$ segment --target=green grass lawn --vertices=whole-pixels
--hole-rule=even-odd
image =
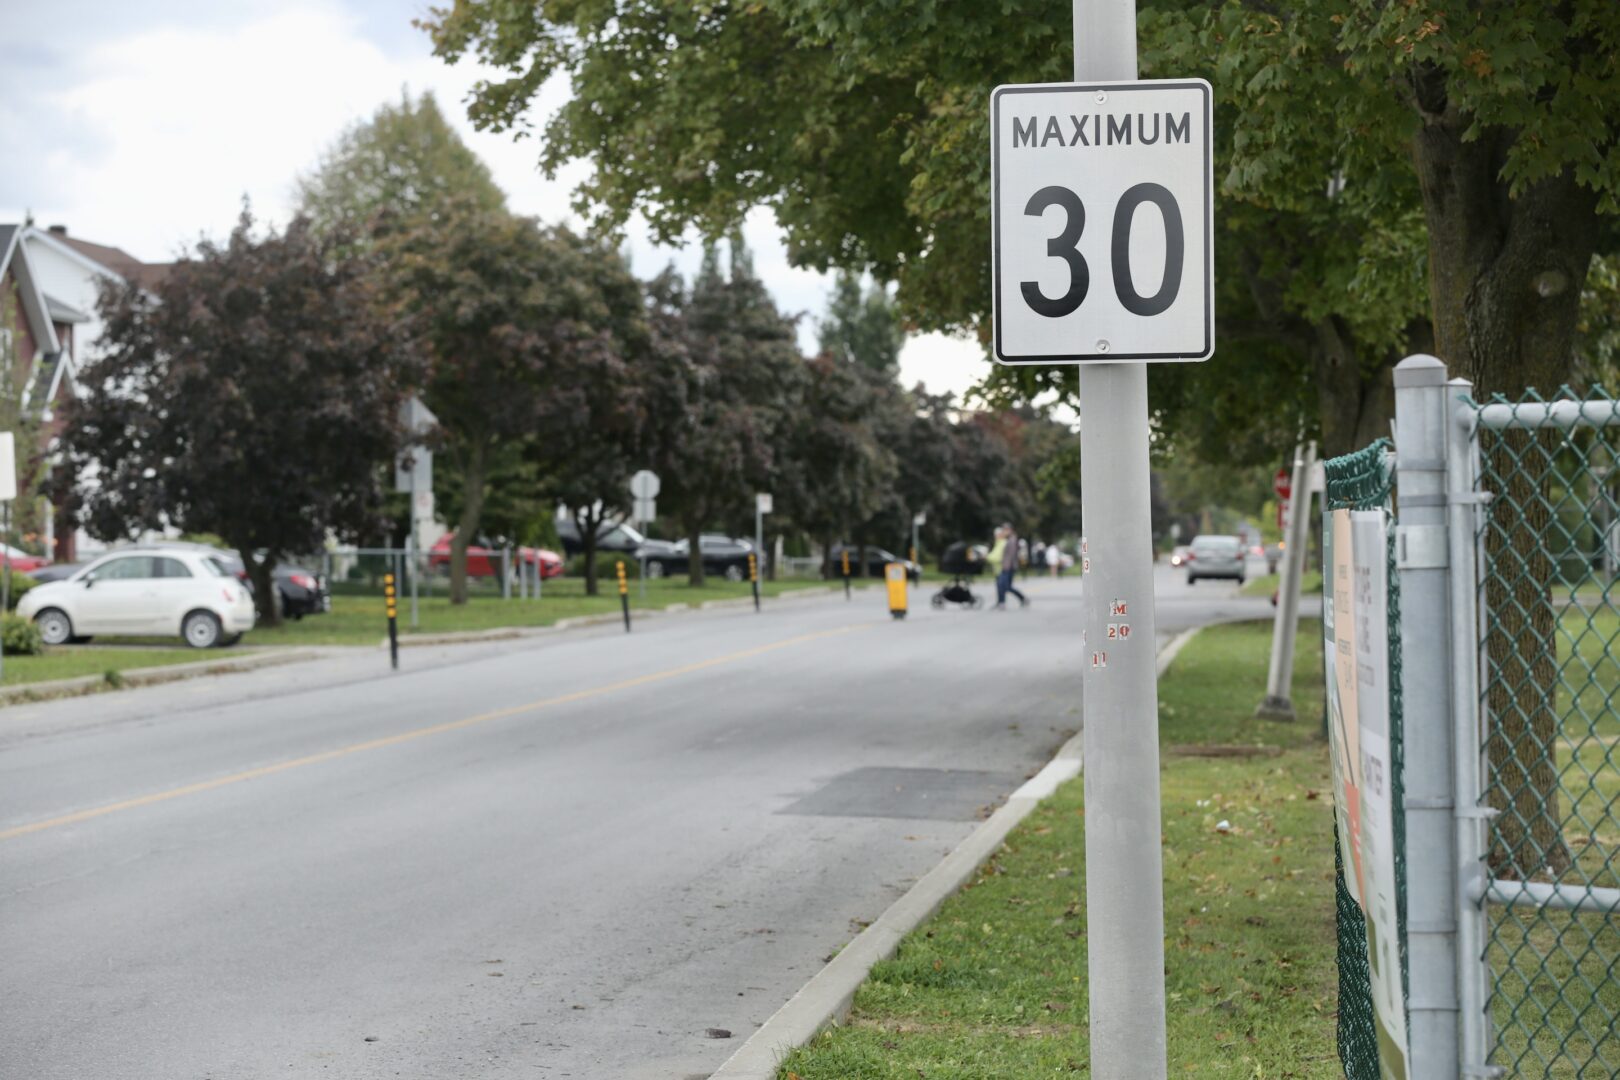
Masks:
[[[1278,589],[1281,577],[1277,574],[1266,574],[1250,580],[1242,589],[1242,595],[1256,597],[1268,597]],[[1322,592],[1322,576],[1319,570],[1307,569],[1302,578],[1302,594],[1318,594]]]
[[[1244,623],[1205,631],[1184,650],[1161,685],[1161,720],[1169,1056],[1171,1076],[1270,1078],[1341,1078],[1335,1046],[1336,989],[1331,786],[1325,744],[1319,740],[1322,685],[1319,623],[1304,622],[1295,673],[1296,725],[1255,721],[1251,714],[1264,693],[1270,627]],[[777,1075],[810,1080],[1087,1076],[1087,1009],[1082,781],[1076,779],[1032,813],[973,881],[903,941],[895,957],[875,967],[846,1022],[788,1056]],[[1267,748],[1253,756],[1198,757],[1210,748]]]
[[[418,597],[419,627],[411,628],[409,592],[401,596],[397,610],[401,636],[550,625],[562,619],[586,615],[614,613],[621,610],[616,582],[610,570],[602,582],[600,596],[586,597],[582,578],[560,578],[543,583],[541,599],[503,599],[487,587],[474,592],[465,606],[455,608],[449,602],[442,582],[436,582],[433,594]],[[275,627],[253,630],[243,640],[252,645],[375,645],[387,635],[382,592],[362,593],[359,586],[345,585],[332,599],[332,611]],[[646,601],[641,600],[641,582],[631,581],[628,586],[632,609],[751,597],[751,585],[712,579],[696,589],[683,578],[646,581]],[[810,587],[825,588],[829,583],[811,578],[762,583],[762,596],[769,597]],[[856,588],[882,584],[877,579],[855,580]]]
[[[5,656],[3,685],[24,684],[89,675],[104,675],[108,672],[228,658],[221,652],[188,649],[138,648],[101,649],[82,647],[68,647],[48,650],[37,656]]]

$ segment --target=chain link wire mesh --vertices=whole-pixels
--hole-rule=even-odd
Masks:
[[[1342,853],[1335,834],[1335,884],[1339,994],[1337,1029],[1339,1055],[1347,1080],[1379,1080],[1381,1075],[1364,914],[1346,886]],[[1404,805],[1399,581],[1396,573],[1393,529],[1387,534],[1389,664],[1389,722],[1393,816],[1401,966],[1404,983],[1408,965],[1406,946],[1406,873]],[[1390,440],[1380,438],[1362,450],[1325,461],[1324,510],[1390,510],[1394,481]]]
[[[1506,888],[1515,902],[1489,904],[1486,956],[1494,1038],[1490,1061],[1514,1077],[1620,1077],[1620,919],[1612,907],[1620,880],[1620,594],[1620,518],[1614,493],[1620,444],[1620,403],[1602,399],[1581,404],[1566,387],[1553,408],[1520,408],[1503,427],[1505,399],[1475,405],[1480,455],[1478,489],[1491,497],[1480,518],[1481,690],[1486,804],[1497,811],[1488,831],[1486,874],[1501,882],[1530,883],[1564,899],[1558,908],[1537,903],[1519,885]],[[1524,400],[1533,407],[1543,401],[1533,393]],[[1576,905],[1609,910],[1566,910]],[[1484,423],[1488,406],[1497,416]]]

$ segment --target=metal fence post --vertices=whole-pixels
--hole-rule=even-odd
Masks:
[[[1473,391],[1470,381],[1457,378],[1445,384],[1449,509],[1451,680],[1456,811],[1455,824],[1458,929],[1456,962],[1459,1004],[1459,1058],[1469,1075],[1486,1075],[1492,1037],[1488,1011],[1489,989],[1485,957],[1488,928],[1484,901],[1487,813],[1482,805],[1484,785],[1483,736],[1480,715],[1480,646],[1478,502],[1472,499],[1479,473],[1474,410],[1462,402]]]
[[[1403,360],[1394,370],[1396,467],[1398,522],[1395,528],[1396,571],[1399,579],[1407,891],[1408,1007],[1411,1076],[1417,1077],[1459,1077],[1457,961],[1457,878],[1451,686],[1447,455],[1450,420],[1445,365],[1433,356],[1417,355]]]
[[[1314,441],[1303,447],[1296,446],[1292,472],[1292,491],[1289,523],[1279,585],[1266,695],[1256,710],[1256,716],[1263,719],[1293,721],[1296,717],[1291,698],[1291,691],[1298,626],[1298,617],[1312,502],[1309,477],[1316,462],[1316,445]]]

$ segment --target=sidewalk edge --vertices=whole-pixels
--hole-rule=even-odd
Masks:
[[[784,1054],[814,1038],[822,1029],[846,1016],[856,992],[874,965],[892,955],[903,937],[932,915],[946,899],[960,889],[996,851],[1008,835],[1040,802],[1082,771],[1082,732],[1065,742],[1049,763],[1016,791],[1000,807],[804,985],[713,1073],[710,1080],[772,1080]],[[1177,634],[1158,654],[1156,668],[1161,677],[1182,649],[1202,628],[1195,627]]]
[[[0,689],[0,707],[18,703],[30,703],[115,689],[153,685],[211,675],[230,674],[316,659],[321,654],[309,649],[288,648],[195,662],[122,670],[117,687],[108,683],[105,675],[96,674],[30,683],[22,683]]]

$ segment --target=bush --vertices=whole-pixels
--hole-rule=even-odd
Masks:
[[[638,560],[632,556],[615,553],[598,551],[596,558],[596,566],[599,579],[606,580],[616,580],[615,562],[622,559],[624,562],[627,579],[634,580],[639,577],[640,565]],[[585,556],[581,554],[568,558],[565,564],[565,576],[583,578],[585,574]]]
[[[27,575],[6,569],[4,573],[10,578],[8,604],[9,610],[15,610],[20,597],[37,586],[38,582]]]
[[[5,655],[39,655],[43,650],[43,641],[39,630],[33,622],[11,612],[6,612],[0,618],[0,643]]]

